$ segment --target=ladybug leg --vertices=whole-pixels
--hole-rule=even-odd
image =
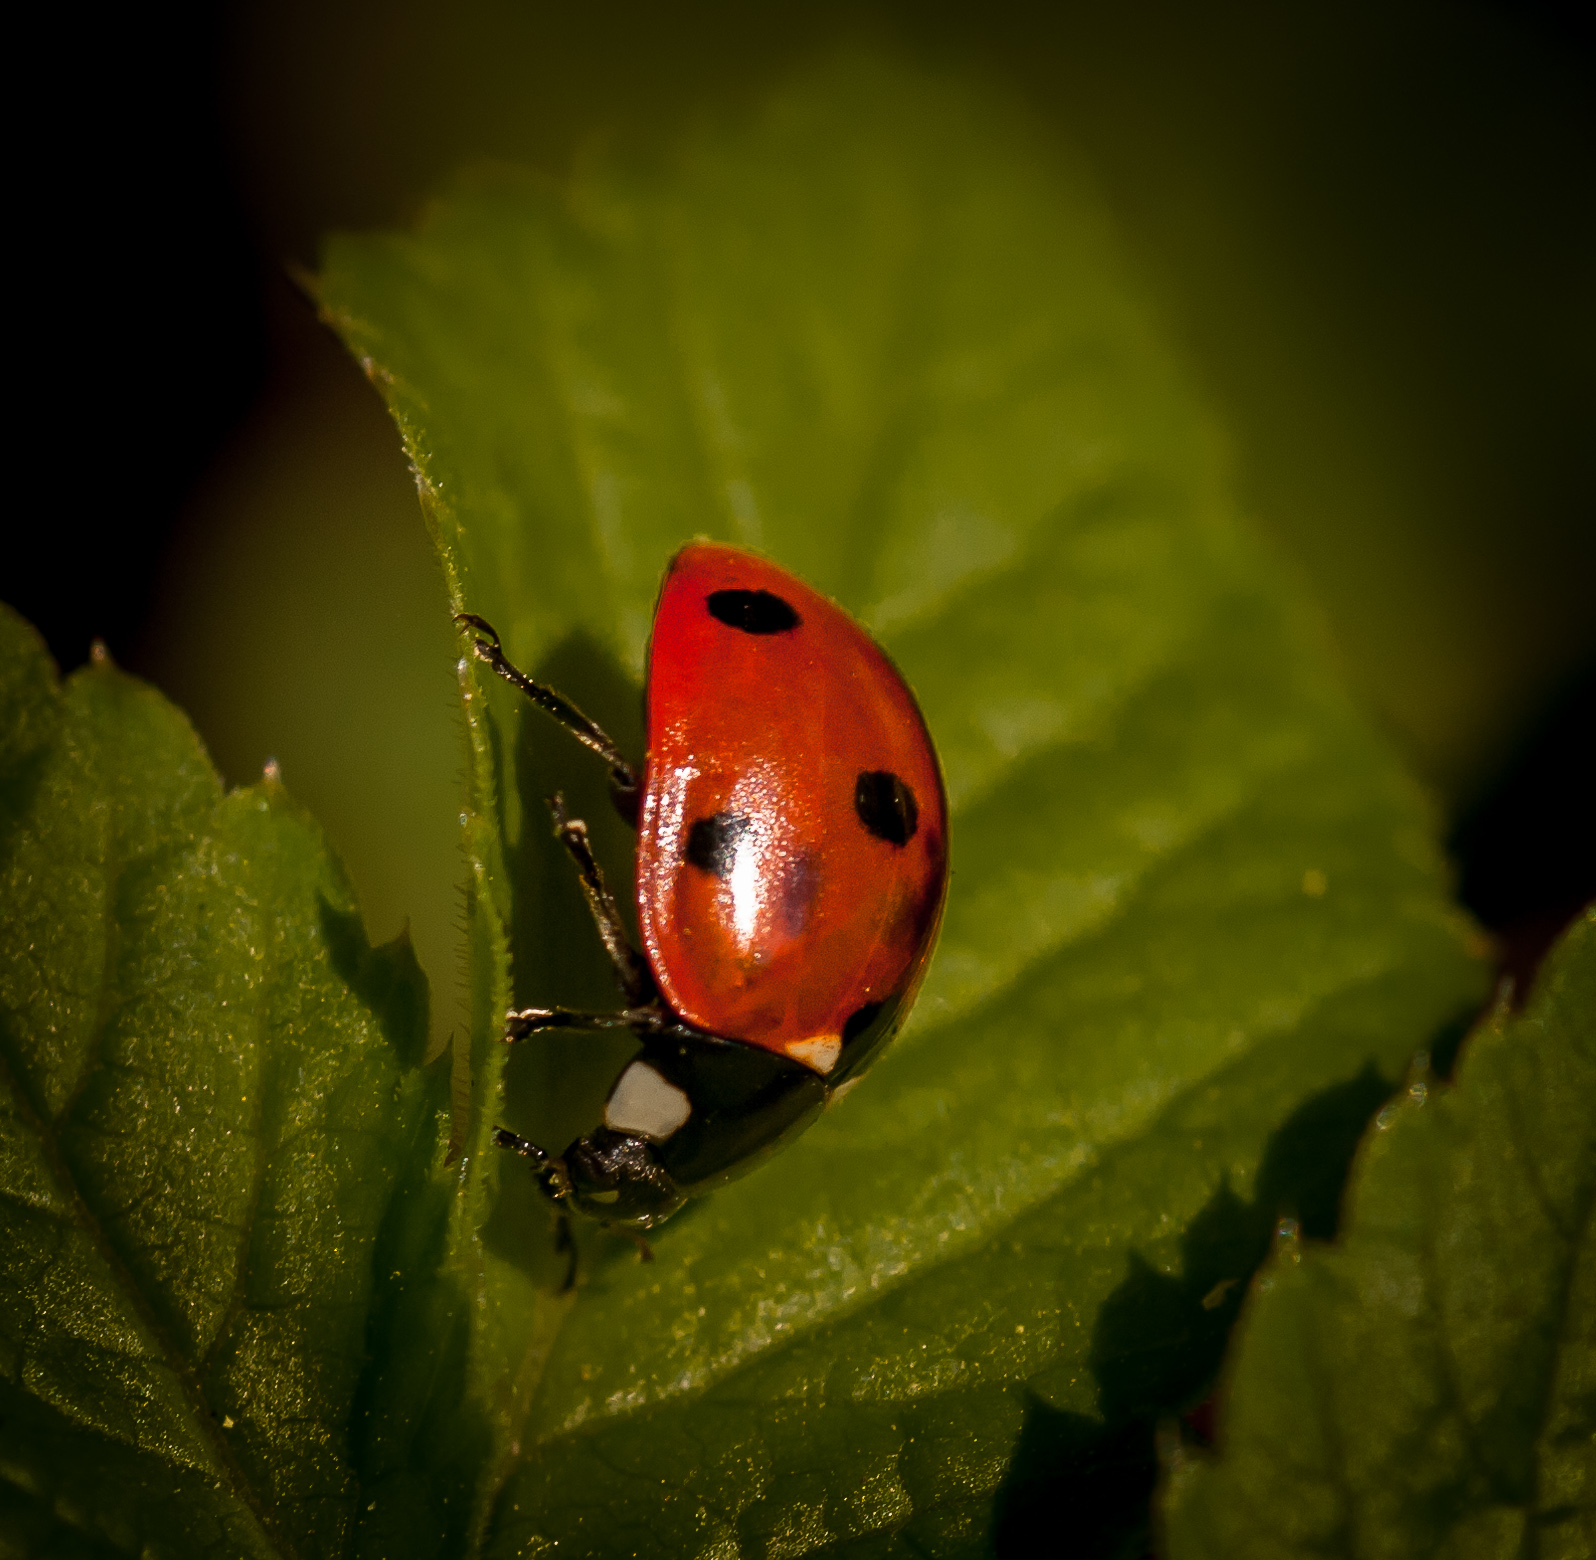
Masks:
[[[454,621],[475,631],[473,651],[477,658],[570,731],[577,740],[604,759],[610,766],[612,792],[622,815],[636,823],[638,785],[636,773],[612,739],[574,704],[553,689],[530,678],[505,658],[498,633],[486,620],[472,613],[457,613]]]
[[[646,963],[630,944],[616,904],[592,851],[585,822],[568,817],[563,796],[558,793],[548,801],[554,821],[556,836],[576,863],[585,897],[629,1007],[639,1007],[657,996],[652,976]]]
[[[671,1020],[662,1010],[652,1007],[631,1008],[610,1012],[590,1012],[554,1007],[511,1010],[506,1014],[506,1029],[502,1038],[507,1043],[517,1042],[535,1033],[556,1029],[606,1030],[625,1029],[638,1033],[658,1033],[670,1026]]]

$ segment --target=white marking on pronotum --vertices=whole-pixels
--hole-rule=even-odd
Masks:
[[[806,1065],[823,1075],[828,1074],[836,1064],[841,1050],[841,1036],[833,1034],[827,1034],[789,1042],[784,1049],[789,1057]]]
[[[613,1130],[637,1134],[658,1141],[666,1140],[690,1118],[691,1104],[686,1093],[666,1080],[652,1067],[641,1061],[635,1061],[620,1075],[605,1105],[605,1123]]]

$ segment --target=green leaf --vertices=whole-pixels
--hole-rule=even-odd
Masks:
[[[1499,1012],[1468,1041],[1452,1088],[1416,1073],[1405,1096],[1383,1109],[1354,1174],[1346,1238],[1331,1250],[1286,1248],[1261,1275],[1241,1326],[1222,1413],[1219,1458],[1178,1454],[1166,1498],[1167,1551],[1176,1560],[1314,1555],[1540,1557],[1574,1560],[1596,1553],[1596,965],[1596,909],[1591,909],[1549,957],[1522,1017]]]
[[[346,1553],[370,1458],[352,1419],[365,1385],[367,1346],[382,1344],[372,1305],[402,1280],[375,1265],[401,1165],[433,1147],[417,1064],[426,1033],[427,989],[406,942],[370,949],[348,888],[315,829],[273,779],[226,796],[187,722],[156,693],[97,659],[61,686],[36,635],[0,608],[0,1282],[0,1543],[6,1554],[331,1556]]]
[[[966,1552],[1059,1525],[1052,1492],[1070,1469],[1123,1468],[1081,1479],[1076,1528],[1144,1522],[1156,1415],[1206,1389],[1240,1296],[1282,1210],[1328,1233],[1350,1147],[1408,1059],[1477,1000],[1481,977],[1446,899],[1432,816],[1340,692],[1311,615],[1235,513],[1213,427],[1135,298],[1101,212],[1078,168],[983,90],[850,55],[802,78],[751,114],[656,155],[591,163],[561,189],[509,171],[467,178],[413,233],[331,242],[318,288],[326,311],[389,400],[407,444],[456,608],[486,615],[519,663],[555,682],[634,751],[651,603],[668,556],[695,533],[758,547],[829,592],[875,630],[916,689],[941,752],[953,808],[954,880],[939,951],[912,1023],[863,1087],[772,1164],[697,1205],[660,1233],[652,1267],[602,1235],[586,1239],[580,1297],[563,1317],[547,1222],[523,1168],[487,1144],[498,1121],[558,1148],[591,1123],[617,1052],[582,1037],[506,1052],[495,1039],[504,999],[610,1005],[616,998],[541,800],[561,787],[588,818],[612,878],[628,882],[629,844],[590,757],[463,660],[472,785],[466,828],[474,1018],[462,1198],[481,1230],[466,1337],[467,1395],[492,1441],[478,1468],[476,1529],[488,1554]]]

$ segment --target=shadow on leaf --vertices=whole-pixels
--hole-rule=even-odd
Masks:
[[[453,1554],[465,1541],[471,1493],[492,1445],[488,1423],[461,1392],[468,1378],[469,1306],[464,1288],[447,1269],[453,1184],[437,1172],[443,1156],[438,1125],[447,1115],[448,1067],[446,1056],[423,1074],[424,1102],[411,1141],[391,1145],[401,1171],[373,1251],[374,1284],[366,1335],[367,1362],[353,1403],[351,1450],[362,1488],[360,1552],[402,1547],[414,1553]],[[421,1067],[428,1045],[428,985],[405,932],[378,948],[369,944],[359,913],[342,911],[323,898],[319,902],[321,927],[333,969],[370,1012],[405,1068]]]
[[[407,927],[388,943],[375,947],[369,943],[360,912],[340,910],[318,894],[319,920],[332,968],[356,998],[369,1009],[403,1068],[418,1066],[425,1056],[429,1021],[429,982],[415,955]]]
[[[1227,1338],[1255,1270],[1267,1254],[1279,1220],[1294,1217],[1304,1236],[1327,1241],[1336,1234],[1341,1196],[1354,1152],[1370,1118],[1390,1096],[1393,1085],[1368,1064],[1361,1073],[1306,1100],[1271,1136],[1259,1171],[1254,1199],[1245,1201],[1223,1184],[1190,1224],[1181,1242],[1181,1272],[1161,1273],[1133,1251],[1126,1276],[1098,1311],[1089,1363],[1099,1389],[1100,1419],[1057,1410],[1037,1398],[1030,1403],[1018,1447],[996,1503],[996,1548],[1001,1556],[1053,1554],[1092,1560],[1128,1560],[1150,1553],[1150,1501],[1159,1472],[1154,1439],[1160,1419],[1197,1409],[1215,1382]]]

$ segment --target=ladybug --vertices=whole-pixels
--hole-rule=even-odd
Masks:
[[[546,1196],[633,1237],[665,1220],[693,1196],[742,1173],[800,1131],[856,1081],[906,1017],[936,938],[948,881],[948,814],[938,759],[913,695],[886,655],[845,611],[772,562],[728,545],[694,541],[671,559],[658,599],[648,654],[645,763],[640,777],[604,732],[562,696],[513,667],[488,622],[464,613],[477,656],[608,762],[616,806],[637,827],[636,904],[644,951],[632,948],[581,821],[552,799],[556,835],[572,857],[626,1004],[607,1014],[535,1007],[508,1013],[505,1041],[555,1029],[631,1030],[641,1043],[609,1088],[601,1123],[557,1156],[501,1127],[495,1142],[529,1159]]]

